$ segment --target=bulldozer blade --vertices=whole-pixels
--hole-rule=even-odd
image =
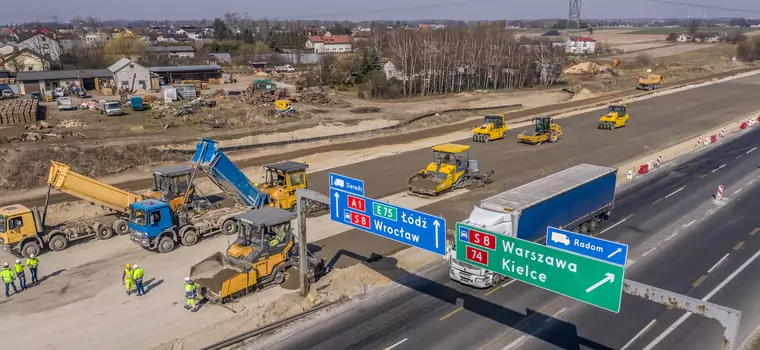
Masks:
[[[427,196],[434,196],[438,195],[437,187],[439,183],[435,181],[425,174],[416,174],[410,178],[408,182],[408,191],[415,194],[419,194]]]

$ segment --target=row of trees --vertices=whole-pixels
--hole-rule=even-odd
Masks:
[[[379,30],[367,41],[362,43],[359,53],[341,61],[331,58],[322,59],[318,68],[307,80],[307,84],[339,85],[351,82],[360,87],[360,95],[377,98],[411,97],[486,89],[524,88],[538,86],[550,86],[559,83],[562,67],[566,59],[564,48],[553,45],[548,41],[529,40],[525,38],[516,38],[504,28],[491,25],[483,25],[469,28],[450,28],[432,31],[407,29]],[[387,58],[384,63],[379,57]]]

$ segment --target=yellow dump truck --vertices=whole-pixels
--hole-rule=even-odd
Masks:
[[[217,252],[190,268],[190,277],[198,286],[200,298],[223,303],[259,290],[269,286],[283,283],[288,277],[288,271],[292,268],[298,268],[298,257],[291,223],[296,217],[295,213],[273,207],[265,207],[249,211],[235,215],[238,226],[238,237],[225,253]],[[318,261],[309,255],[309,277],[313,280],[326,271],[324,260]]]
[[[662,81],[662,76],[658,74],[650,74],[646,77],[639,79],[637,89],[642,90],[653,90],[659,88]]]
[[[154,170],[154,185],[152,190],[145,194],[138,194],[109,185],[72,171],[68,165],[52,161],[48,179],[48,191],[44,206],[31,208],[18,204],[0,208],[0,243],[4,249],[25,256],[40,254],[44,246],[51,250],[58,251],[65,249],[71,241],[93,238],[108,239],[115,233],[122,235],[128,233],[127,214],[131,204],[147,198],[169,198],[170,202],[175,206],[174,210],[182,204],[185,197],[185,192],[193,168],[185,165],[177,165]],[[117,214],[113,216],[108,216],[54,225],[46,225],[47,202],[52,188],[98,205]],[[191,186],[190,193],[194,192]]]

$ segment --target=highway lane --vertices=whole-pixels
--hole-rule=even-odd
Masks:
[[[404,143],[474,127],[465,122],[461,122],[439,127],[384,137],[378,137],[316,147],[242,160],[235,163],[241,168],[259,166],[319,153],[334,151],[356,150],[384,145],[391,145]],[[556,111],[580,107],[601,101],[629,96],[638,93],[623,91],[605,96],[590,99],[569,101],[563,103],[509,112],[504,110],[507,119],[518,119],[544,113],[552,113]],[[709,76],[664,83],[662,88],[706,81],[713,78],[718,79],[753,70],[753,68],[720,73]],[[113,184],[118,187],[137,191],[151,186],[151,179],[147,178]],[[72,196],[62,193],[52,193],[49,200],[51,204],[62,202],[78,200]],[[41,197],[35,199],[26,200],[19,204],[28,206],[43,205],[45,199]],[[0,206],[17,204],[12,202],[0,202]]]
[[[275,344],[275,348],[285,349],[302,348],[324,349],[339,348],[381,348],[406,339],[397,349],[435,348],[439,349],[500,348],[515,341],[526,334],[534,333],[548,325],[559,324],[564,330],[575,325],[554,319],[574,308],[572,300],[517,282],[508,282],[501,287],[485,291],[474,291],[449,280],[447,267],[440,267],[402,283],[407,286],[376,303],[359,305],[355,310],[334,317],[317,327],[300,331],[299,335]],[[606,239],[620,240],[630,245],[633,257],[638,246],[648,249],[658,228],[667,227],[685,215],[697,203],[705,202],[719,182],[729,188],[745,174],[753,170],[756,165],[750,161],[751,154],[744,159],[735,159],[756,145],[760,130],[753,130],[730,142],[720,144],[685,157],[654,172],[642,180],[635,180],[630,187],[618,196],[612,219],[607,223],[607,227],[614,226],[600,236]],[[580,344],[592,348],[606,349],[605,343],[594,337],[572,337],[577,348]],[[647,273],[640,260],[630,268],[628,277]],[[545,338],[562,347],[563,337],[546,337]],[[630,301],[626,298],[622,307],[627,308]],[[661,262],[659,266],[667,266],[668,262]],[[712,171],[724,164],[723,169]],[[688,189],[678,190],[686,185]],[[612,314],[593,308],[603,313]]]

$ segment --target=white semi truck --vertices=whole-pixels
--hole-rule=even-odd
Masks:
[[[601,221],[609,217],[614,203],[617,169],[609,167],[587,164],[581,164],[482,200],[479,207],[474,207],[468,218],[463,223],[479,227],[494,233],[531,241],[540,242],[545,238],[548,225],[559,228],[585,234],[592,232],[597,229]],[[456,235],[449,250],[450,278],[461,283],[480,288],[487,288],[499,282],[504,277],[492,272],[456,259],[455,249]]]

